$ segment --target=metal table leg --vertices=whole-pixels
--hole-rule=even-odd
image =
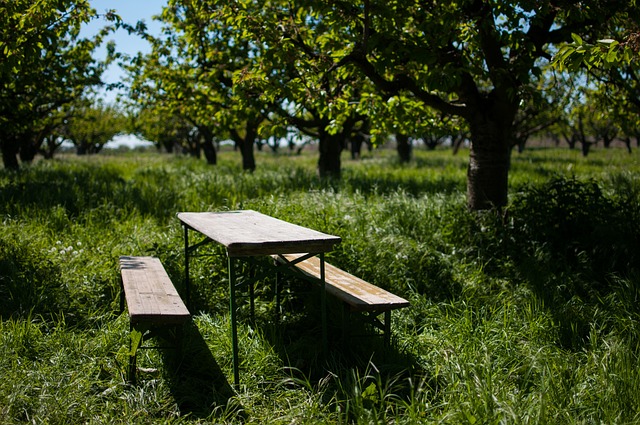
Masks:
[[[237,328],[236,305],[236,283],[235,262],[232,257],[228,257],[229,284],[230,298],[230,313],[232,345],[233,361],[233,367],[234,383],[237,387],[239,384],[239,364],[238,343]]]
[[[186,285],[185,291],[186,303],[187,309],[191,310],[190,299],[190,282],[189,259],[189,251],[188,232],[188,228],[185,224],[184,229],[184,233],[185,265],[185,287]]]
[[[328,342],[327,319],[327,311],[325,271],[325,260],[324,253],[320,253],[320,284],[321,312],[322,334],[322,349],[323,357],[325,361],[328,359]]]

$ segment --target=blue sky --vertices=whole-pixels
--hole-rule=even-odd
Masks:
[[[141,20],[145,21],[150,32],[157,34],[160,30],[160,24],[152,20],[153,15],[160,14],[167,0],[90,0],[90,4],[99,14],[103,14],[108,10],[114,9],[124,22],[134,24]],[[116,50],[134,56],[138,51],[146,52],[150,49],[148,43],[140,38],[129,34],[123,30],[119,30],[109,36],[106,41],[113,40],[116,44]],[[110,147],[115,147],[122,145],[133,147],[146,143],[132,135],[119,135],[106,145]],[[123,71],[114,63],[107,70],[103,78],[108,84],[117,82],[123,77]],[[85,36],[90,36],[96,33],[108,23],[105,19],[96,19],[84,26],[82,31]],[[113,92],[106,92],[101,95],[107,102],[114,102],[117,94]],[[107,50],[103,47],[96,52],[96,57],[104,58]]]
[[[120,16],[124,22],[134,24],[138,21],[143,20],[147,25],[150,32],[155,33],[159,32],[160,28],[160,24],[152,20],[153,16],[161,13],[163,6],[167,4],[167,0],[90,0],[90,4],[99,14],[103,14],[108,10],[114,9]],[[149,50],[149,46],[147,42],[138,37],[129,34],[123,30],[119,30],[109,35],[106,40],[113,40],[116,44],[116,50],[130,55],[134,55],[139,51],[145,52]],[[85,35],[89,36],[96,33],[108,23],[106,20],[100,18],[92,21],[85,26],[82,31]],[[119,81],[123,75],[122,71],[118,66],[114,64],[105,73],[104,80],[109,83],[113,83]],[[97,51],[96,56],[102,58],[106,55],[104,47]],[[115,93],[108,93],[103,96],[110,101],[115,100]]]

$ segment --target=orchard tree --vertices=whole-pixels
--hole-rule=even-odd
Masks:
[[[290,70],[279,75],[273,74],[266,83],[264,89],[264,93],[270,93],[273,113],[269,115],[269,120],[264,122],[261,128],[263,137],[275,136],[284,138],[293,127],[299,134],[309,137],[317,142],[319,154],[317,165],[317,170],[320,177],[327,178],[339,178],[341,173],[341,152],[345,149],[348,142],[353,140],[357,142],[363,131],[368,131],[366,117],[353,112],[342,116],[340,122],[332,122],[325,112],[327,106],[326,99],[331,98],[334,93],[342,91],[346,83],[341,81],[331,83],[327,81],[324,87],[323,93],[314,98],[298,96],[288,90],[296,86],[296,82],[287,83],[291,79],[295,80],[299,74],[294,70]],[[298,98],[298,102],[290,102],[293,98]],[[284,106],[279,106],[277,102],[282,102]],[[256,85],[250,89],[255,92]]]
[[[558,74],[548,67],[544,69],[545,77],[539,83],[535,90],[529,90],[523,98],[514,121],[515,132],[512,147],[516,148],[521,153],[525,148],[527,141],[534,136],[546,136],[552,128],[558,128],[562,120],[566,118],[572,97],[576,90],[573,79],[567,78],[567,74]]]
[[[611,29],[638,17],[636,2],[595,0],[585,3],[565,0],[547,1],[464,0],[457,2],[444,2],[361,0],[347,2],[263,0],[213,0],[219,9],[216,17],[243,31],[246,38],[269,49],[280,62],[294,63],[300,73],[300,90],[311,96],[321,95],[322,81],[337,75],[357,75],[368,79],[384,97],[402,96],[412,98],[447,115],[463,117],[469,127],[471,144],[468,172],[468,203],[471,210],[505,206],[507,201],[510,154],[514,141],[515,121],[524,94],[541,74],[541,66],[552,57],[554,45],[571,40],[571,34],[605,34]],[[259,61],[236,77],[239,82],[249,84],[271,76],[271,61]],[[333,99],[333,104],[342,107],[326,109],[332,122],[339,119],[353,105]],[[359,112],[368,113],[360,103]]]
[[[457,117],[446,114],[424,105],[424,103],[411,96],[393,96],[386,99],[378,93],[371,92],[362,98],[359,106],[362,111],[367,110],[371,124],[371,133],[373,142],[377,144],[384,141],[391,135],[395,135],[399,160],[404,163],[409,162],[411,158],[413,142],[421,140],[428,149],[432,150],[450,140],[454,145],[458,135],[465,133],[465,124]]]
[[[266,103],[250,98],[244,98],[241,103],[233,95],[234,87],[233,74],[242,70],[260,53],[259,46],[241,38],[242,29],[233,27],[211,15],[209,3],[193,0],[170,0],[158,19],[164,24],[162,37],[147,37],[152,43],[152,52],[147,56],[139,58],[128,70],[132,76],[132,97],[145,107],[161,104],[163,108],[191,122],[205,140],[205,155],[213,145],[213,140],[232,139],[241,151],[244,170],[254,170],[256,166],[253,149],[257,139],[259,129],[268,114]]]
[[[65,106],[51,112],[34,123],[17,136],[20,145],[19,150],[19,158],[22,163],[31,163],[39,153],[46,159],[51,159],[64,142],[64,128],[66,120],[69,118],[69,108]]]
[[[625,145],[630,154],[632,151],[632,140],[635,139],[636,146],[640,147],[640,80],[635,76],[635,85],[629,81],[628,86],[622,87],[615,85],[606,84],[602,86],[599,95],[603,102],[604,109],[614,121],[615,125],[619,127],[619,138]],[[633,93],[635,91],[635,98]]]
[[[189,122],[178,115],[167,112],[159,105],[151,105],[140,108],[136,108],[128,113],[128,131],[143,139],[151,141],[156,144],[157,149],[163,149],[170,154],[177,148],[193,153],[198,151],[193,140],[193,126]]]
[[[105,144],[118,134],[123,134],[126,130],[126,119],[123,113],[118,108],[113,105],[104,103],[101,99],[81,99],[76,102],[64,127],[64,135],[66,140],[71,142],[76,148],[77,155],[95,154],[101,151]]]
[[[129,97],[133,103],[130,108],[140,110],[138,116],[142,116],[146,120],[150,119],[141,112],[159,114],[155,117],[168,121],[163,123],[172,125],[176,124],[180,127],[185,124],[188,138],[180,138],[181,143],[189,139],[188,150],[193,156],[199,157],[203,151],[208,164],[216,165],[217,161],[214,137],[215,133],[213,127],[217,126],[212,118],[206,111],[206,98],[201,91],[193,90],[193,82],[197,79],[195,67],[173,56],[171,47],[166,46],[167,42],[155,38],[152,43],[152,52],[147,55],[138,55],[122,64],[127,73],[129,82]],[[143,129],[146,123],[134,124]],[[182,131],[178,126],[175,130]],[[165,141],[155,140],[164,144]]]
[[[46,129],[48,117],[79,98],[89,87],[101,85],[101,75],[106,65],[93,60],[92,53],[108,30],[102,31],[92,39],[79,38],[80,26],[97,16],[87,0],[43,0],[36,2],[29,0],[0,1],[0,147],[5,168],[19,169],[18,154],[28,159],[33,151],[33,134],[40,134]],[[109,19],[116,20],[116,15],[108,14]]]
[[[590,35],[584,36],[572,34],[572,42],[562,46],[554,57],[553,66],[559,70],[574,73],[587,73],[596,89],[592,94],[597,100],[599,107],[595,114],[600,114],[598,127],[605,146],[613,139],[612,134],[618,130],[622,132],[621,138],[631,153],[631,138],[635,138],[640,147],[639,129],[640,113],[640,30],[636,16],[632,15],[619,25],[611,28],[604,38]]]

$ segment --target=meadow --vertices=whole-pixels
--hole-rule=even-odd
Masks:
[[[588,158],[568,149],[531,149],[512,157],[509,206],[503,211],[469,212],[465,201],[467,156],[462,152],[416,150],[411,164],[399,164],[393,152],[375,151],[357,161],[345,160],[342,180],[322,181],[315,176],[315,155],[257,154],[258,169],[253,173],[242,172],[238,153],[222,151],[217,167],[189,158],[151,153],[107,154],[81,158],[70,156],[39,162],[18,172],[0,171],[0,422],[4,424],[151,423],[191,424],[202,423],[291,424],[341,423],[548,424],[640,424],[640,152],[595,149]],[[280,323],[275,323],[271,280],[260,285],[256,319],[251,321],[244,305],[239,320],[241,385],[233,388],[227,295],[226,259],[216,247],[192,264],[193,320],[186,328],[183,352],[145,349],[139,356],[140,378],[137,386],[127,385],[128,315],[119,311],[119,277],[117,263],[119,255],[153,255],[160,258],[180,292],[184,287],[183,231],[175,215],[181,211],[251,209],[343,238],[341,244],[327,256],[327,261],[410,300],[411,307],[394,312],[392,345],[386,349],[377,337],[362,337],[341,343],[339,320],[331,321],[329,359],[318,357],[318,313],[298,283],[291,280]]]

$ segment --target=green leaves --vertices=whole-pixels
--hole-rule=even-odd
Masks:
[[[589,69],[594,68],[614,68],[637,61],[637,54],[634,53],[630,46],[622,44],[618,41],[610,38],[597,40],[595,44],[586,43],[578,34],[571,34],[573,42],[562,46],[552,60],[552,66],[561,71],[568,70],[566,71],[575,72],[582,67]]]
[[[100,77],[106,65],[99,63],[91,57],[103,34],[96,36],[95,40],[78,39],[81,25],[96,17],[87,0],[43,0],[36,2],[25,0],[14,0],[0,3],[0,14],[3,18],[0,29],[0,121],[8,123],[3,130],[7,140],[14,144],[13,151],[18,152],[29,138],[26,133],[43,131],[46,136],[51,117],[58,115],[61,108],[72,102],[92,87],[101,84]]]
[[[130,356],[135,356],[141,344],[142,340],[142,332],[141,332],[137,330],[132,330],[129,335],[130,341],[130,350],[128,354]]]

